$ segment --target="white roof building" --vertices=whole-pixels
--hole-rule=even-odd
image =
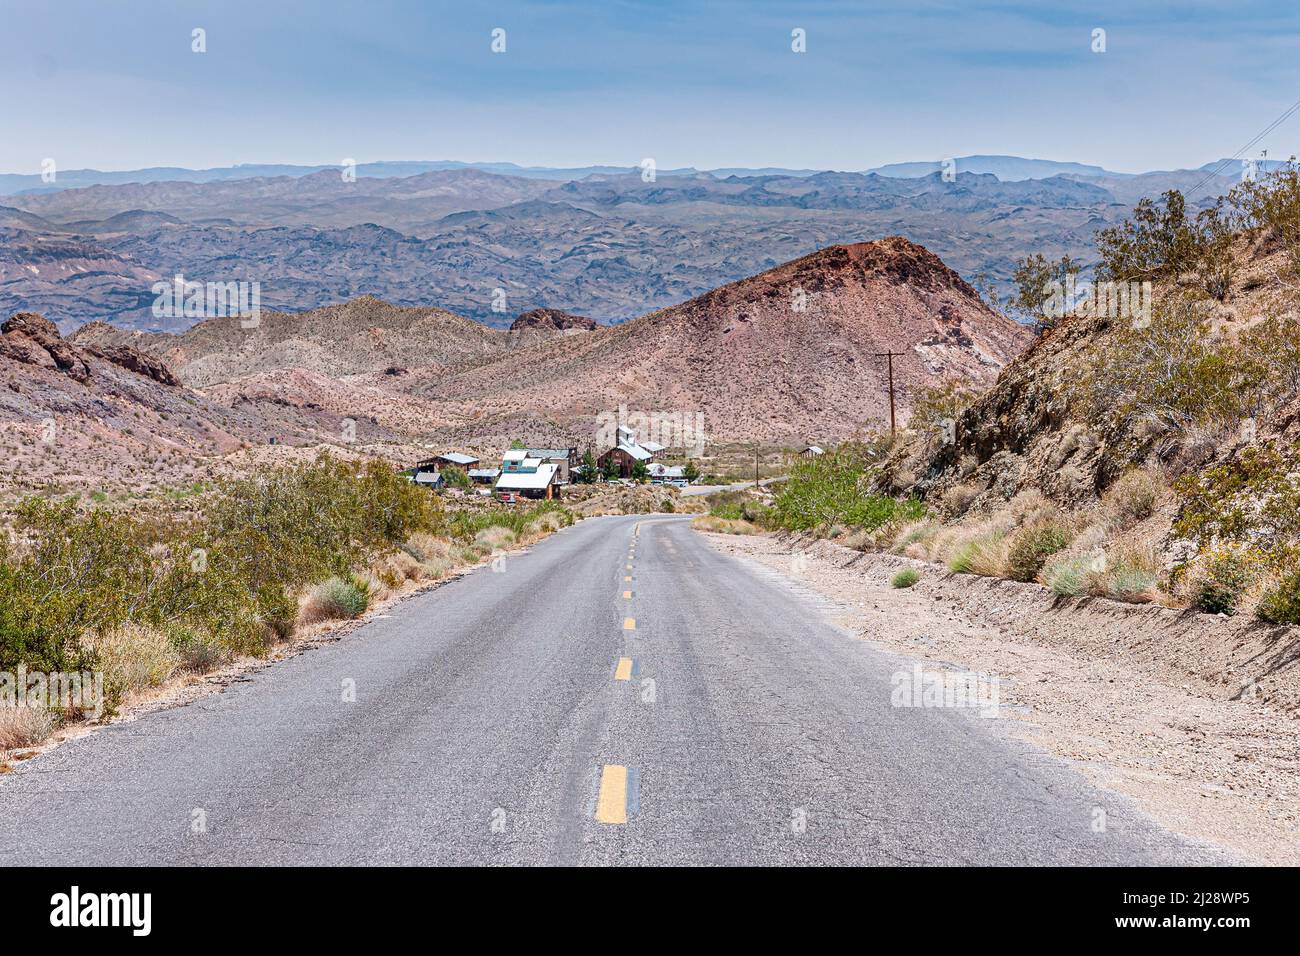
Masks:
[[[537,491],[544,490],[552,483],[559,466],[554,463],[539,463],[535,470],[515,472],[503,472],[497,480],[496,486],[497,490],[514,491]]]

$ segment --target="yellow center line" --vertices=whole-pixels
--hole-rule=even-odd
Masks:
[[[624,577],[625,582],[630,582],[633,578],[629,575]]]
[[[631,599],[632,595],[631,590],[624,590],[623,595],[624,599]]]
[[[632,630],[636,629],[636,622],[634,618],[628,617],[624,619],[623,630]]]
[[[595,817],[598,822],[609,824],[625,824],[627,820],[626,800],[627,792],[627,767],[620,765],[603,765]]]
[[[626,681],[630,680],[632,669],[632,659],[624,657],[619,659],[615,674],[615,680],[620,681]]]

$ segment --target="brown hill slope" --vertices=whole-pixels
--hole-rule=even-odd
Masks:
[[[179,335],[126,332],[98,322],[82,328],[72,340],[91,347],[131,346],[164,360],[190,388],[211,389],[213,398],[241,408],[273,400],[296,406],[321,404],[341,414],[376,407],[375,394],[393,394],[394,414],[375,413],[394,426],[407,421],[418,435],[462,442],[546,435],[577,440],[593,435],[599,415],[626,406],[630,411],[704,414],[704,430],[713,440],[782,442],[837,437],[888,425],[887,364],[877,353],[892,351],[899,413],[903,419],[918,388],[949,378],[987,385],[1031,337],[1024,328],[987,308],[970,286],[926,249],[901,237],[830,248],[610,329],[564,313],[538,311],[520,316],[510,331],[495,330],[436,308],[399,308],[369,297],[300,314],[263,311],[259,327],[245,330],[237,318],[208,319]],[[339,382],[335,390],[322,387],[322,375]]]
[[[704,413],[706,433],[715,440],[797,441],[809,437],[836,437],[888,425],[887,364],[877,353],[895,351],[894,374],[900,415],[905,416],[916,390],[949,377],[986,385],[1030,341],[1028,330],[986,307],[974,290],[928,250],[899,236],[877,241],[832,247],[613,328],[556,340],[424,384],[424,389],[491,416],[521,409],[563,409],[576,435],[593,431],[597,414],[619,409]]]
[[[437,308],[401,308],[368,296],[301,314],[262,310],[257,328],[244,328],[240,318],[228,317],[204,320],[179,335],[125,331],[103,323],[90,323],[72,336],[74,342],[87,345],[126,344],[157,355],[174,368],[190,387],[205,387],[260,373],[299,368],[334,377],[424,366],[431,372],[484,360],[507,349],[509,341],[507,334]]]

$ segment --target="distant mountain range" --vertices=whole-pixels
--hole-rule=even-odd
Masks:
[[[104,171],[91,169],[57,170],[54,182],[46,182],[39,173],[0,173],[0,196],[39,193],[101,185],[166,182],[203,183],[271,177],[301,177],[323,172],[338,173],[343,163],[323,165],[249,164],[203,169],[175,167],[153,167],[122,171]],[[516,177],[557,181],[579,180],[593,175],[617,175],[641,171],[639,166],[594,165],[568,168],[520,165],[506,162],[388,161],[355,164],[356,177],[409,177],[429,172],[470,169]],[[1057,175],[1116,177],[1148,175],[1112,172],[1096,165],[999,155],[973,155],[953,158],[956,171],[993,175],[1004,181],[1050,178]],[[811,176],[827,170],[768,167],[733,167],[704,170],[688,167],[657,170],[659,176],[693,175],[704,172],[715,177]],[[944,159],[889,164],[861,171],[890,177],[917,178],[943,171]],[[1240,173],[1241,160],[1217,160],[1191,169],[1203,173],[1224,164],[1224,174],[1230,177]],[[1269,159],[1267,168],[1275,168],[1281,162]]]
[[[1208,203],[1238,180],[1239,168],[1144,173],[1117,175],[1094,166],[1001,156],[958,157],[952,168],[914,162],[865,173],[760,169],[658,171],[655,176],[607,167],[547,171],[494,163],[491,170],[461,163],[380,163],[360,166],[354,179],[335,167],[244,166],[221,170],[149,169],[153,181],[107,183],[7,196],[0,205],[0,312],[40,311],[65,332],[99,319],[130,328],[181,332],[194,318],[154,316],[152,286],[180,274],[196,282],[258,282],[262,307],[299,313],[369,294],[401,306],[438,305],[500,329],[528,309],[558,310],[616,324],[827,246],[900,234],[933,250],[968,278],[1006,295],[1016,259],[1036,251],[1092,263],[1094,232],[1121,220],[1141,197],[1197,187],[1191,205]],[[58,185],[65,188],[76,174],[63,173]]]

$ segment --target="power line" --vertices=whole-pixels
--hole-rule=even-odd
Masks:
[[[1243,146],[1231,157],[1220,162],[1200,181],[1186,193],[1188,200],[1206,184],[1221,174],[1222,170],[1235,161],[1239,161],[1242,155],[1248,150],[1277,128],[1300,109],[1299,99],[1251,140]]]

